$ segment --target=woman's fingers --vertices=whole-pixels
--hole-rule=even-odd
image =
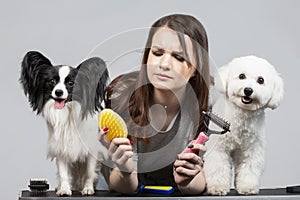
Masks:
[[[120,166],[124,165],[127,161],[133,157],[133,152],[131,151],[125,151],[127,152],[123,152],[122,156],[120,157],[116,160],[116,164]]]
[[[185,160],[195,164],[199,164],[202,159],[201,157],[194,153],[182,153],[178,155],[177,160]]]
[[[175,172],[185,176],[190,177],[194,177],[201,171],[200,168],[196,169],[198,168],[191,170],[193,169],[188,169],[184,167],[179,167],[175,169],[177,171]]]
[[[132,147],[131,145],[123,144],[122,144],[118,146],[114,145],[111,145],[113,150],[112,160],[115,161],[116,161],[122,158],[123,157],[133,156],[130,154],[133,154]]]
[[[174,168],[175,172],[188,176],[190,176],[192,177],[196,175],[202,170],[203,162],[202,158],[197,155],[193,153],[183,153],[178,155],[178,159],[174,162]]]
[[[108,150],[108,155],[112,161],[116,164],[119,169],[126,172],[132,172],[134,169],[134,163],[132,158],[133,156],[133,150],[132,145],[129,139],[127,138],[114,138],[110,143],[107,139],[105,135],[108,130],[109,129],[105,128],[103,129],[99,129],[99,140]]]
[[[99,137],[98,139],[102,144],[103,145],[108,149],[110,145],[110,143],[107,139],[105,135],[107,133],[108,129],[109,128],[105,128],[103,129],[99,129]]]
[[[201,144],[194,144],[194,147],[193,148],[197,149],[199,151],[198,155],[200,156],[204,155],[207,150],[207,147]]]
[[[133,172],[131,171],[134,170],[134,165],[132,157],[133,157],[133,149],[129,139],[125,138],[117,138],[113,139],[109,147],[109,151],[108,152],[111,159],[117,166],[121,171],[129,172]]]
[[[203,154],[207,151],[207,147],[202,144],[191,144],[187,146],[189,147],[187,148],[191,148],[190,149],[194,151],[192,152],[198,152],[197,154],[200,156],[205,155]]]

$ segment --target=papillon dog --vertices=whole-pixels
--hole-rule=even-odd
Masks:
[[[31,106],[37,115],[41,113],[46,121],[49,133],[48,142],[48,158],[52,159],[56,159],[58,184],[56,191],[57,196],[72,196],[72,190],[81,190],[82,195],[93,195],[98,180],[98,176],[105,149],[101,145],[98,141],[98,115],[102,108],[101,105],[109,77],[105,62],[101,59],[97,57],[90,58],[82,62],[78,67],[74,68],[70,66],[62,65],[55,66],[51,64],[50,60],[40,53],[35,51],[30,51],[24,57],[21,66],[21,71],[20,82]]]

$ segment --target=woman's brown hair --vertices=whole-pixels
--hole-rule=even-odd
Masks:
[[[201,23],[195,18],[193,16],[180,14],[172,14],[159,19],[151,27],[143,54],[141,70],[137,73],[135,72],[117,77],[108,87],[105,101],[106,107],[112,108],[126,118],[128,117],[131,119],[124,119],[131,121],[131,127],[134,123],[134,127],[142,127],[149,124],[148,114],[150,105],[149,104],[150,97],[153,93],[153,85],[149,82],[146,69],[148,57],[152,43],[152,39],[158,28],[167,27],[177,32],[178,37],[182,47],[183,47],[186,60],[189,61],[189,55],[187,53],[184,35],[187,35],[191,39],[196,62],[194,67],[196,68],[195,76],[191,77],[188,84],[191,86],[191,91],[187,91],[184,100],[191,99],[189,96],[192,91],[196,97],[195,102],[189,102],[189,112],[193,120],[193,116],[199,116],[198,121],[194,121],[194,126],[197,132],[203,131],[205,129],[204,122],[204,117],[201,111],[208,109],[208,104],[210,81],[208,47],[208,41],[205,29]],[[125,85],[131,85],[123,94],[116,92],[120,90],[117,88]],[[118,93],[117,96],[118,102],[113,105],[111,101],[113,93]],[[139,134],[139,130],[135,129],[133,135]],[[138,135],[138,137],[143,137],[142,135]]]

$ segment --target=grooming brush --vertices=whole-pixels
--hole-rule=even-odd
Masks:
[[[128,132],[127,127],[124,121],[121,116],[117,114],[117,113],[110,109],[105,109],[101,111],[100,114],[98,122],[99,126],[101,129],[108,128],[108,132],[106,134],[106,138],[110,141],[111,141],[115,138],[120,137],[124,138],[127,137]]]
[[[205,142],[210,138],[208,137],[212,134],[224,134],[229,131],[230,133],[230,123],[222,118],[216,114],[209,111],[206,112],[204,111],[202,112],[207,119],[213,122],[217,125],[223,129],[221,131],[211,130],[207,127],[207,131],[205,132],[200,132],[198,136],[195,140],[192,140],[188,147],[189,148],[186,148],[184,152],[189,153],[198,153],[198,150],[196,149],[192,149],[194,144],[205,144]]]
[[[171,186],[158,186],[146,185],[142,185],[140,188],[140,192],[147,193],[164,194],[172,194],[174,192],[174,188]]]
[[[28,186],[30,188],[30,192],[33,194],[38,196],[46,194],[47,190],[49,189],[49,185],[46,179],[39,179],[33,178],[35,179],[30,179],[30,182]]]

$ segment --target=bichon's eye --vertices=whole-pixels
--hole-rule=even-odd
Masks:
[[[243,73],[239,75],[239,79],[241,79],[241,80],[246,78],[245,73],[244,75]]]
[[[260,77],[258,77],[257,82],[257,83],[262,84],[264,84],[264,78]]]

